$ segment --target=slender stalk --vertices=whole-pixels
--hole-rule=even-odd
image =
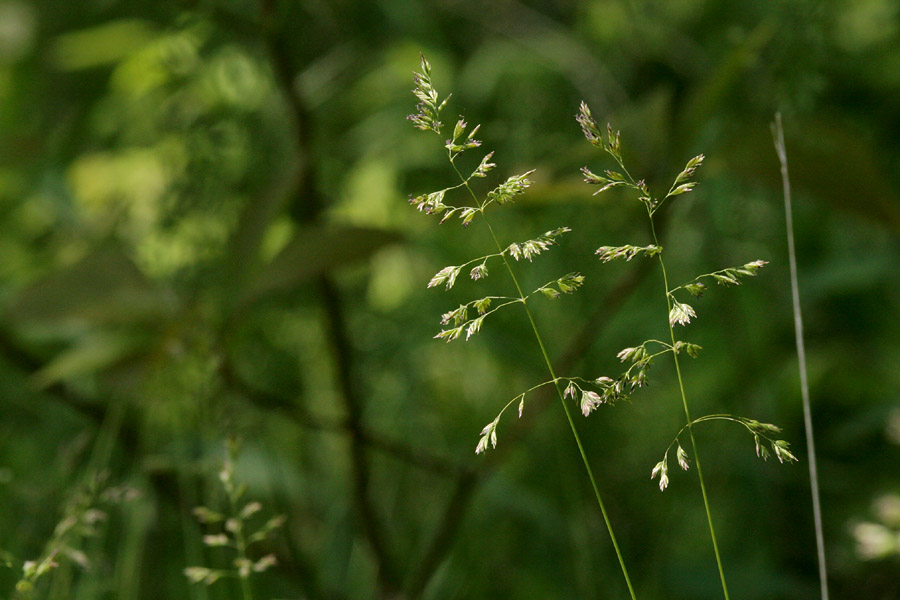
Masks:
[[[677,352],[672,352],[673,357],[689,435],[699,480],[709,529],[723,592],[725,599],[729,600],[729,595],[720,553],[714,527],[707,491],[692,426],[692,420],[687,401]],[[672,306],[666,269],[661,251],[657,256],[662,271],[667,307],[667,315],[671,312]],[[659,245],[652,214],[648,206],[648,216],[650,220],[651,230],[655,245]],[[674,348],[676,343],[673,324],[667,318],[672,347]]]
[[[809,461],[809,468],[820,581],[822,600],[828,600],[827,570],[824,547],[824,540],[816,456],[807,372],[801,308],[800,303],[792,217],[791,192],[786,151],[782,126],[781,114],[777,112],[775,121],[772,125],[774,144],[780,161],[784,200],[792,295],[795,336],[799,366],[804,423]]]
[[[234,489],[227,489],[227,493],[230,511],[236,524],[233,533],[238,560],[240,565],[237,573],[241,588],[243,600],[253,600],[253,596],[249,578],[243,572],[248,562],[247,553],[247,544],[244,532],[244,520],[240,512],[237,502],[236,494]]]
[[[201,564],[203,559],[202,545],[195,534],[193,521],[189,517],[192,507],[197,506],[198,485],[182,469],[176,473],[176,484],[183,548],[184,555],[188,564]],[[188,588],[189,600],[210,600],[209,588],[205,585],[190,585]]]
[[[246,543],[243,532],[243,522],[241,522],[235,534],[236,541],[239,559],[243,562],[247,560],[246,547]],[[239,578],[241,585],[243,600],[253,600],[252,590],[250,584],[249,577],[239,573]]]
[[[527,297],[524,293],[512,267],[488,219],[482,210],[481,215],[484,220],[499,253],[519,295],[533,332],[557,392],[571,431],[577,446],[612,543],[624,578],[631,598],[636,600],[636,595],[615,535],[592,468],[575,425],[570,409],[559,386],[558,379],[542,338],[527,303]],[[470,187],[468,182],[460,172],[451,158],[450,162],[455,172],[464,183],[471,196],[479,206],[483,206],[481,202]]]

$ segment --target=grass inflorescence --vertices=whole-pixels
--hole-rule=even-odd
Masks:
[[[44,597],[42,582],[51,578],[53,573],[64,563],[68,562],[86,570],[94,566],[94,561],[82,547],[86,540],[97,537],[108,520],[108,508],[137,497],[139,492],[131,488],[122,486],[112,487],[106,485],[107,475],[105,471],[88,477],[84,484],[77,486],[64,506],[62,515],[38,557],[30,560],[20,560],[7,551],[0,551],[0,565],[20,569],[20,578],[16,583],[13,598],[19,600],[28,600],[35,597]]]
[[[203,535],[202,542],[206,547],[230,549],[234,556],[230,568],[212,568],[201,566],[192,566],[185,568],[184,573],[190,582],[209,586],[222,579],[235,579],[239,581],[243,600],[253,600],[251,577],[267,570],[277,564],[276,556],[271,553],[251,559],[252,548],[265,542],[285,523],[285,516],[278,515],[261,522],[258,517],[264,511],[261,502],[244,500],[246,486],[236,480],[234,467],[240,444],[231,438],[227,444],[227,455],[217,476],[227,500],[227,510],[217,511],[204,506],[195,507],[193,512],[198,521],[208,528],[214,528],[216,532]]]
[[[441,315],[441,324],[445,327],[434,337],[450,342],[465,336],[466,341],[480,332],[486,319],[499,310],[514,306],[521,306],[533,332],[537,347],[546,365],[550,378],[513,397],[482,430],[474,451],[479,454],[498,444],[497,430],[502,416],[512,405],[517,405],[520,418],[524,410],[527,394],[549,385],[555,388],[602,514],[631,598],[636,599],[635,593],[591,466],[574,422],[569,402],[575,400],[585,415],[604,402],[603,393],[608,382],[603,378],[593,379],[561,377],[557,375],[532,312],[532,304],[539,299],[553,300],[576,291],[584,283],[584,276],[576,272],[561,275],[528,292],[523,290],[513,264],[520,261],[530,261],[558,244],[560,237],[572,231],[569,227],[561,226],[521,242],[503,243],[492,226],[487,211],[510,205],[531,186],[533,170],[510,176],[480,197],[475,191],[474,182],[487,176],[497,165],[493,161],[493,152],[486,153],[468,175],[463,174],[456,162],[458,155],[483,145],[475,136],[481,126],[470,128],[464,118],[460,117],[454,127],[452,135],[444,144],[450,166],[459,182],[439,190],[410,197],[410,203],[420,211],[440,217],[441,223],[457,217],[465,228],[477,220],[487,229],[494,244],[491,252],[460,264],[445,267],[437,272],[427,284],[429,288],[441,286],[452,289],[462,271],[468,271],[470,280],[481,281],[489,276],[492,263],[502,265],[515,291],[505,295],[488,295],[466,303]],[[440,112],[449,98],[441,99],[433,84],[430,63],[422,56],[420,72],[415,74],[413,91],[419,102],[416,113],[408,117],[415,127],[441,136]],[[451,204],[450,196],[462,196],[464,203]]]
[[[563,275],[525,293],[513,267],[514,263],[533,259],[556,246],[571,229],[563,225],[523,242],[502,243],[489,219],[495,209],[511,204],[532,185],[533,170],[509,177],[481,196],[475,190],[475,181],[488,177],[496,166],[493,152],[485,153],[472,171],[465,175],[455,160],[463,153],[483,146],[475,137],[481,126],[470,127],[463,116],[459,118],[444,145],[450,167],[459,181],[436,191],[410,196],[410,203],[423,213],[439,216],[441,224],[455,218],[466,228],[477,221],[487,229],[495,247],[491,252],[438,270],[427,283],[428,288],[452,289],[463,275],[477,283],[487,278],[496,265],[506,271],[515,290],[511,295],[484,295],[445,312],[440,319],[442,328],[434,337],[448,342],[477,335],[492,313],[520,304],[551,377],[512,397],[482,430],[474,451],[479,454],[497,446],[501,417],[515,405],[521,418],[530,393],[545,387],[555,387],[599,505],[631,597],[636,596],[588,458],[574,422],[569,404],[573,400],[585,418],[599,407],[625,400],[648,382],[651,365],[670,355],[675,368],[684,422],[649,473],[663,491],[669,486],[669,459],[671,455],[682,470],[695,467],[723,594],[728,600],[729,592],[694,431],[696,425],[716,421],[736,423],[752,438],[757,456],[764,460],[773,455],[780,463],[797,461],[776,425],[733,414],[712,414],[692,418],[680,362],[683,357],[698,358],[703,348],[676,335],[676,329],[689,325],[698,316],[693,304],[713,286],[739,286],[766,266],[766,261],[756,260],[702,274],[673,286],[665,262],[665,250],[657,233],[656,218],[660,210],[678,196],[692,192],[697,185],[693,177],[706,158],[701,153],[688,161],[662,196],[654,197],[644,180],[638,180],[625,168],[620,135],[609,126],[601,130],[584,102],[576,118],[589,142],[612,157],[618,167],[597,173],[587,167],[581,168],[586,182],[599,187],[595,195],[613,188],[632,189],[645,210],[650,232],[648,243],[598,247],[595,254],[602,263],[638,258],[656,259],[664,288],[666,335],[659,339],[651,338],[617,352],[617,358],[627,366],[619,375],[590,378],[557,376],[531,309],[538,298],[553,300],[577,290],[584,283],[584,276],[575,272]],[[416,73],[414,93],[419,100],[417,113],[408,117],[417,128],[441,135],[440,113],[446,104],[433,86],[430,63],[422,56],[420,73]]]
[[[629,363],[628,369],[617,378],[605,378],[604,394],[612,399],[623,399],[647,383],[649,369],[657,357],[670,355],[674,363],[685,420],[685,424],[667,447],[662,459],[651,468],[651,479],[658,478],[659,490],[665,490],[669,484],[669,455],[674,446],[677,464],[684,470],[690,469],[691,458],[680,441],[685,433],[697,473],[723,594],[727,600],[729,594],[706,486],[694,434],[694,425],[712,421],[732,422],[742,426],[753,437],[757,455],[765,459],[773,453],[780,462],[792,462],[797,460],[786,441],[775,437],[781,430],[776,426],[744,417],[727,414],[714,414],[692,419],[679,357],[698,358],[701,346],[677,338],[675,326],[686,326],[698,315],[690,303],[708,291],[709,282],[725,286],[739,286],[745,278],[753,277],[767,262],[756,260],[734,267],[729,267],[697,276],[679,285],[671,285],[666,267],[664,247],[659,240],[655,218],[663,206],[679,195],[691,192],[697,184],[692,178],[705,159],[702,154],[690,159],[662,197],[654,198],[644,180],[636,180],[626,168],[621,148],[621,136],[607,124],[605,139],[587,104],[582,103],[576,119],[589,143],[613,157],[619,170],[606,170],[600,175],[585,167],[581,170],[587,184],[601,186],[594,195],[616,187],[628,188],[635,192],[638,200],[644,207],[649,224],[651,244],[643,245],[602,246],[595,252],[603,263],[622,258],[627,261],[637,256],[657,259],[660,271],[666,305],[667,340],[652,339],[622,350],[616,356],[624,363]]]

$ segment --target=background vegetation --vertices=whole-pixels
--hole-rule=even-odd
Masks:
[[[10,596],[26,560],[36,560],[97,472],[108,473],[90,506],[114,500],[88,537],[68,533],[58,568],[37,583],[35,598],[238,598],[241,589],[231,581],[192,586],[183,573],[187,566],[228,567],[232,555],[205,546],[193,506],[228,507],[217,478],[229,436],[244,440],[233,471],[264,515],[287,517],[252,556],[275,555],[278,565],[252,578],[257,598],[623,598],[626,592],[564,418],[548,396],[505,427],[502,447],[485,457],[473,453],[479,430],[509,398],[543,379],[544,368],[525,323],[511,318],[463,345],[436,342],[437,316],[473,294],[424,289],[431,274],[484,246],[483,232],[440,228],[408,206],[406,196],[440,188],[451,176],[434,140],[409,126],[411,75],[422,51],[430,58],[438,90],[455,93],[445,121],[464,112],[500,165],[498,179],[536,167],[536,184],[502,223],[512,241],[565,224],[575,231],[528,272],[536,285],[573,269],[588,275],[584,289],[537,314],[560,372],[593,376],[615,370],[617,350],[662,332],[656,273],[630,264],[601,267],[591,253],[600,244],[648,243],[640,206],[613,191],[592,198],[577,168],[606,166],[573,120],[580,99],[622,132],[628,167],[664,187],[692,155],[707,154],[695,193],[680,197],[664,227],[670,271],[688,276],[759,258],[771,264],[738,293],[726,290],[700,300],[692,337],[705,351],[684,373],[698,413],[730,411],[783,425],[802,464],[787,467],[759,462],[748,439],[722,424],[697,430],[725,563],[736,598],[816,598],[818,592],[778,167],[768,126],[778,109],[785,118],[832,591],[834,598],[897,598],[900,518],[900,319],[900,246],[900,3],[893,0],[775,1],[514,1],[201,0],[184,2],[5,0],[0,3],[0,396],[0,543],[11,566],[0,570],[0,597]],[[648,475],[683,418],[672,388],[674,374],[661,364],[651,387],[633,401],[578,421],[641,599],[721,597],[700,501],[692,476],[675,475],[664,495]]]

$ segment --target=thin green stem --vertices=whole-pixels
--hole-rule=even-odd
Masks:
[[[228,447],[228,454],[221,479],[228,499],[229,509],[232,516],[229,522],[235,524],[231,528],[226,522],[226,530],[230,530],[234,536],[234,545],[237,555],[237,569],[236,574],[240,582],[243,600],[253,600],[251,585],[249,581],[249,573],[245,575],[245,571],[248,567],[249,561],[247,557],[247,544],[244,532],[244,518],[238,505],[241,489],[234,484],[233,475],[234,464],[237,453],[236,443],[230,440]]]
[[[520,298],[516,298],[503,303],[483,313],[478,317],[485,317],[498,310],[505,307],[513,304],[525,302]]]
[[[667,349],[666,351],[672,350],[673,346],[669,344],[670,343],[654,339],[649,339],[642,343],[643,346],[646,346],[647,343],[655,343],[665,347]]]
[[[730,599],[714,526],[706,487],[692,426],[692,420],[690,414],[677,352],[672,352],[688,430],[701,489],[707,520],[724,596],[726,600]],[[657,254],[662,272],[667,306],[667,315],[671,312],[672,306],[666,269],[661,252]],[[652,215],[648,206],[648,214],[655,246],[659,244]],[[667,318],[672,347],[676,345],[673,324]]]
[[[485,262],[489,259],[495,257],[500,256],[500,254],[492,254],[481,256],[476,258],[459,265],[459,269],[465,268],[469,265],[479,262]]]
[[[556,390],[581,457],[612,543],[631,598],[636,600],[636,595],[615,535],[592,468],[574,422],[571,411],[558,384],[559,379],[556,374],[543,341],[527,303],[524,293],[507,257],[503,252],[502,247],[487,217],[482,210],[481,215],[485,222],[492,238],[520,297],[526,314],[551,377],[554,381]],[[451,159],[450,162],[457,175],[465,182],[465,186],[475,201],[482,206],[476,195]]]
[[[791,194],[787,157],[781,118],[781,113],[776,113],[776,122],[771,125],[776,152],[780,160],[786,221],[786,225],[795,331],[795,336],[798,358],[805,432],[806,436],[812,500],[820,583],[822,600],[828,600],[827,570],[824,546],[824,540],[817,464],[806,363],[806,359],[795,250],[792,219]]]
[[[238,512],[237,504],[231,493],[229,493],[229,502],[232,514],[236,515],[237,526],[234,531],[235,537],[235,545],[240,563],[238,575],[244,600],[253,600],[252,590],[250,585],[249,576],[245,576],[239,570],[246,568],[246,564],[248,560],[246,551],[247,545],[244,533],[244,523]]]
[[[512,398],[501,410],[498,414],[497,418],[498,420],[508,408],[518,400],[523,401],[526,395],[538,389],[547,385],[556,384],[558,380],[554,379],[552,380],[548,380],[534,386]]]
[[[577,377],[562,377],[557,379],[559,380],[573,382],[580,382],[592,386],[596,386],[597,384],[595,380],[589,380],[585,378],[575,376]]]
[[[775,440],[757,431],[743,418],[728,414],[712,414],[700,417],[692,421],[681,428],[675,436],[665,452],[668,453],[673,445],[677,443],[681,434],[691,426],[702,423],[717,420],[722,420],[736,423],[742,426],[753,435],[758,436],[773,444]]]

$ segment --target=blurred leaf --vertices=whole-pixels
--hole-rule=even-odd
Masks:
[[[115,364],[132,355],[145,345],[148,336],[130,332],[97,332],[80,337],[75,346],[63,352],[50,361],[34,375],[32,381],[38,388],[44,388],[65,379],[102,370]]]
[[[7,317],[18,326],[36,325],[40,326],[131,322],[155,319],[168,315],[173,307],[172,298],[146,278],[128,257],[116,248],[106,248],[89,255],[77,263],[49,275],[25,288],[14,299],[7,312]]]
[[[63,70],[75,70],[100,66],[116,62],[148,42],[154,35],[152,27],[148,22],[132,19],[122,19],[103,24],[92,28],[59,35],[52,47],[52,55],[56,66]]]
[[[250,303],[270,294],[287,291],[312,278],[366,258],[382,247],[400,240],[399,234],[383,230],[343,226],[325,226],[317,225],[301,229],[275,259],[263,269],[244,298],[242,304]]]
[[[260,248],[268,228],[287,198],[292,193],[297,181],[297,175],[293,167],[280,173],[274,185],[254,201],[247,202],[242,211],[239,224],[230,241],[230,255],[228,263],[231,277],[235,285],[242,286],[249,273],[254,272],[259,268]]]

